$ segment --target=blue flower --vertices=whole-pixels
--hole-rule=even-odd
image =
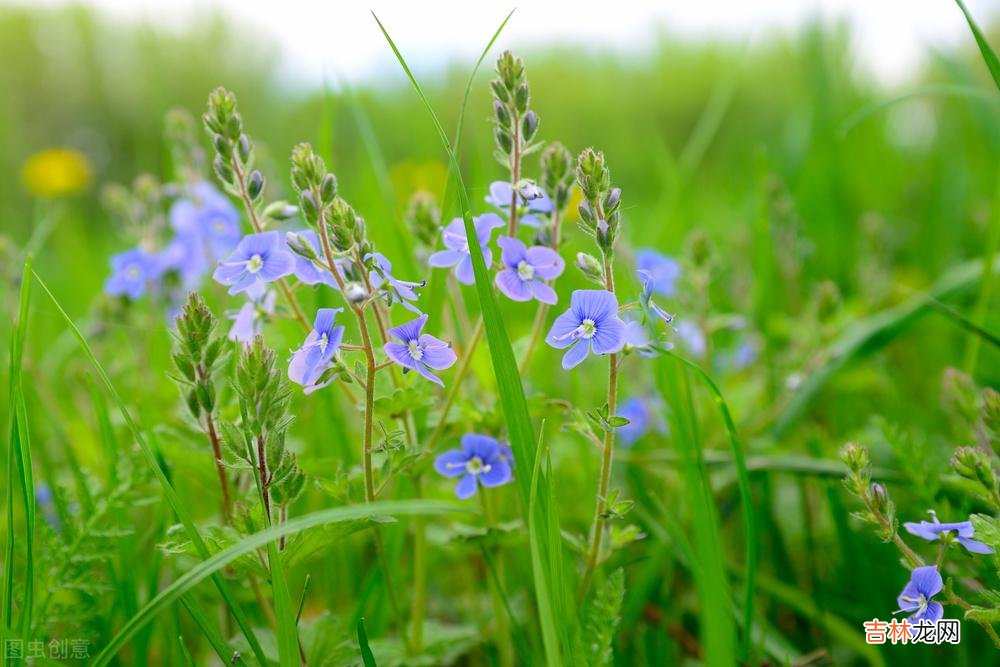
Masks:
[[[460,499],[467,499],[476,493],[479,483],[486,487],[496,487],[510,482],[513,478],[512,470],[513,462],[509,447],[500,444],[496,439],[483,435],[470,433],[462,436],[460,449],[450,450],[437,457],[434,463],[435,471],[446,477],[461,477],[455,488],[455,494]]]
[[[455,267],[455,275],[459,282],[469,285],[474,284],[474,275],[470,249],[463,218],[454,218],[442,231],[442,239],[447,249],[436,252],[427,259],[430,266],[440,268]],[[492,261],[492,252],[489,246],[492,230],[506,225],[497,214],[489,213],[474,218],[473,223],[477,238],[482,249],[482,254],[485,265],[489,268]]]
[[[295,254],[294,274],[299,281],[308,285],[314,285],[320,283],[333,287],[338,287],[336,280],[329,270],[321,267],[314,262],[302,256]],[[323,257],[323,251],[316,231],[311,229],[288,233],[295,234],[310,245],[318,257]],[[335,262],[335,267],[343,278],[343,273],[340,266]],[[286,233],[286,241],[288,236]]]
[[[681,271],[679,263],[672,258],[662,254],[654,249],[639,249],[636,253],[636,268],[650,276],[650,288],[658,294],[667,297],[673,296],[676,292],[676,281],[680,277]]]
[[[943,589],[943,580],[935,565],[914,568],[910,579],[897,599],[899,611],[914,612],[907,618],[914,623],[926,620],[934,623],[943,617],[943,605],[931,599]]]
[[[270,283],[292,273],[295,265],[294,256],[285,243],[282,236],[276,231],[246,235],[226,260],[220,263],[213,276],[216,281],[230,286],[229,294],[236,294],[246,290],[254,285]]]
[[[261,333],[264,319],[274,315],[277,295],[274,290],[265,290],[259,295],[251,295],[252,290],[247,290],[248,296],[252,297],[231,317],[233,324],[228,335],[228,339],[246,344],[252,343],[253,339]]]
[[[665,433],[667,429],[664,421],[661,416],[662,405],[653,397],[632,397],[620,405],[616,411],[616,415],[630,420],[628,424],[616,429],[616,433],[623,446],[630,447],[639,439],[651,431],[659,433]]]
[[[196,288],[209,268],[209,263],[200,240],[194,236],[178,234],[162,249],[158,255],[160,270],[164,273],[175,272],[180,278],[182,287],[188,290]]]
[[[637,273],[642,284],[642,291],[640,295],[640,301],[646,310],[660,319],[669,326],[673,322],[674,316],[668,313],[653,301],[652,296],[655,286],[655,280],[649,272],[644,270],[638,270]]]
[[[618,316],[618,304],[616,296],[611,292],[603,290],[577,290],[572,293],[570,308],[555,320],[546,338],[546,342],[551,346],[558,349],[570,348],[563,357],[562,367],[567,370],[576,366],[592,351],[599,355],[615,353],[621,350],[625,345],[626,325]]]
[[[323,387],[330,383],[332,379],[319,383],[325,371],[331,367],[342,341],[345,328],[341,326],[335,326],[335,315],[343,309],[320,308],[316,313],[313,330],[309,333],[302,346],[294,352],[288,370],[288,376],[290,380],[304,387],[307,394]]]
[[[418,315],[423,313],[412,302],[419,298],[416,289],[426,286],[426,281],[415,282],[399,280],[392,275],[392,264],[382,253],[371,253],[365,256],[365,261],[374,261],[374,268],[370,275],[370,280],[373,289],[381,289],[389,295],[389,303],[398,302],[412,312]]]
[[[496,276],[496,284],[502,293],[515,301],[528,301],[535,298],[544,303],[553,304],[557,303],[557,294],[545,281],[557,278],[564,270],[565,262],[554,249],[544,246],[535,246],[528,248],[520,240],[510,237],[500,237],[497,242],[501,249],[501,261],[504,267]]]
[[[428,369],[442,370],[451,367],[458,357],[448,344],[431,335],[420,333],[429,318],[425,313],[417,319],[389,330],[389,334],[402,343],[389,342],[384,345],[384,350],[391,360],[409,370],[414,370],[431,381],[443,386],[443,382]]]
[[[116,296],[126,296],[133,300],[140,298],[150,282],[158,279],[161,273],[161,263],[158,257],[147,252],[137,247],[115,255],[111,257],[112,274],[105,283],[105,293]]]
[[[229,199],[208,182],[199,182],[190,187],[190,195],[175,202],[170,211],[170,223],[179,235],[201,239],[208,245],[214,257],[221,258],[231,251],[241,239],[242,233],[239,213]]]
[[[690,354],[696,358],[702,358],[706,354],[707,348],[707,343],[703,332],[699,326],[690,320],[682,320],[677,323],[675,329],[677,334]]]
[[[967,550],[972,553],[983,554],[991,554],[995,551],[986,544],[974,539],[974,528],[971,521],[948,523],[939,522],[936,513],[931,509],[932,522],[924,521],[917,523],[910,522],[904,523],[904,528],[911,534],[929,541],[936,541],[944,535],[954,534],[958,542]]]
[[[517,195],[519,223],[529,227],[538,228],[542,227],[542,221],[538,218],[538,214],[551,214],[554,210],[554,206],[551,200],[545,192],[533,184],[530,189],[524,188]],[[503,181],[492,182],[489,188],[489,193],[485,198],[486,202],[502,211],[509,216],[510,209],[514,194],[510,183]]]

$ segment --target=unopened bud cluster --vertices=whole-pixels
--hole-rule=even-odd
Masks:
[[[409,202],[404,218],[415,239],[423,246],[427,248],[434,247],[440,234],[440,212],[434,195],[426,191],[419,191],[414,193]]]
[[[225,339],[215,334],[216,320],[201,298],[192,292],[176,321],[177,329],[174,334],[173,362],[180,376],[175,378],[181,388],[187,408],[196,421],[204,415],[210,416],[216,408],[215,372],[223,356]]]
[[[496,157],[501,164],[510,165],[530,148],[539,126],[539,116],[529,108],[530,94],[524,62],[505,50],[498,59],[496,65],[497,78],[490,83],[493,94],[493,118],[495,125],[494,137],[497,148]]]
[[[840,450],[840,457],[849,470],[843,483],[852,494],[858,497],[864,505],[864,509],[854,514],[856,518],[876,526],[882,539],[888,541],[895,535],[898,526],[895,513],[895,507],[884,485],[871,481],[871,461],[868,449],[855,443],[849,443]]]
[[[560,211],[564,210],[569,202],[573,185],[576,177],[573,158],[569,150],[559,142],[553,142],[541,153],[541,177],[540,182],[543,190],[548,193],[553,202],[555,210]]]
[[[339,253],[345,253],[357,246],[362,248],[365,244],[365,228],[363,220],[345,200],[338,196],[338,185],[335,175],[327,171],[323,159],[315,153],[310,144],[301,142],[293,150],[291,159],[292,165],[291,173],[293,185],[298,194],[299,207],[306,222],[322,233],[321,225],[324,226],[332,248]]]
[[[243,131],[242,119],[236,108],[236,99],[233,93],[221,87],[215,89],[209,96],[208,109],[203,116],[203,123],[211,138],[215,153],[213,161],[213,170],[229,192],[240,197],[246,196],[255,207],[261,202],[265,181],[263,175],[253,167],[254,157],[254,148],[251,140]]]
[[[588,148],[581,153],[577,162],[576,179],[583,195],[579,208],[580,226],[583,231],[594,238],[605,257],[610,257],[620,230],[621,216],[620,210],[621,200],[621,189],[611,187],[611,177],[602,152]]]

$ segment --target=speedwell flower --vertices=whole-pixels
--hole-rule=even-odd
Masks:
[[[944,523],[939,522],[936,513],[930,510],[933,521],[922,521],[918,523],[910,522],[904,523],[904,528],[911,534],[929,541],[935,541],[945,536],[954,534],[957,541],[967,550],[972,553],[983,554],[991,554],[995,551],[986,544],[974,539],[974,528],[971,521]]]
[[[461,442],[461,449],[446,451],[435,459],[434,466],[436,471],[445,477],[461,477],[455,488],[455,494],[460,499],[467,499],[476,493],[479,483],[486,487],[495,487],[510,482],[512,478],[512,459],[508,459],[510,450],[493,438],[483,435],[471,433],[463,435]]]
[[[231,251],[241,239],[242,233],[238,211],[227,197],[217,190],[211,183],[203,181],[191,186],[189,195],[176,201],[170,209],[170,221],[172,226],[179,235],[199,238],[210,249],[214,257],[221,258]]]
[[[556,319],[546,338],[546,342],[553,347],[559,349],[570,348],[563,357],[562,364],[563,368],[568,370],[581,363],[591,350],[596,354],[607,354],[619,352],[625,345],[626,325],[618,316],[618,304],[616,296],[611,292],[604,290],[577,290],[572,293],[570,308]]]
[[[304,387],[306,394],[328,385],[332,379],[321,383],[319,382],[325,372],[332,364],[341,344],[345,328],[341,326],[335,326],[335,315],[343,309],[322,308],[317,311],[313,329],[308,335],[303,344],[293,355],[288,370],[289,379]]]
[[[443,382],[428,369],[442,370],[451,367],[458,357],[448,344],[431,335],[420,333],[429,317],[425,314],[412,321],[389,330],[390,335],[402,342],[389,342],[384,345],[384,350],[391,360],[409,370],[414,370],[431,381],[443,386]]]
[[[623,446],[630,447],[639,439],[651,431],[659,433],[665,433],[667,429],[666,425],[660,413],[663,406],[656,398],[639,396],[627,399],[616,411],[616,415],[628,419],[630,423],[615,430]]]
[[[392,273],[392,264],[382,253],[370,253],[364,259],[374,260],[375,270],[370,273],[370,281],[373,289],[382,289],[390,295],[390,304],[394,301],[401,303],[404,307],[418,315],[423,313],[412,302],[419,298],[416,289],[426,286],[426,281],[405,281],[395,278]]]
[[[233,324],[228,334],[228,339],[246,344],[252,343],[253,339],[261,333],[264,318],[274,315],[277,293],[273,290],[266,290],[263,294],[257,297],[252,296],[232,317]]]
[[[140,298],[144,292],[149,282],[158,278],[161,272],[161,263],[159,258],[137,247],[115,255],[111,257],[112,274],[105,283],[105,293],[116,296],[126,296],[133,300]]]
[[[647,310],[660,319],[667,325],[671,325],[674,319],[673,315],[668,313],[653,301],[652,295],[656,285],[656,281],[650,273],[644,270],[638,270],[637,273],[642,284],[642,291],[640,297],[640,301]]]
[[[676,293],[676,282],[680,275],[681,271],[679,263],[675,260],[652,249],[639,249],[636,253],[636,269],[649,275],[651,289],[662,296],[670,297]]]
[[[554,249],[544,246],[535,246],[528,248],[520,240],[510,237],[500,237],[497,242],[501,249],[501,262],[505,267],[496,275],[496,283],[501,292],[515,301],[526,301],[535,298],[544,303],[555,304],[557,300],[556,292],[544,281],[557,278],[564,270],[565,262]]]
[[[526,226],[539,229],[543,224],[537,215],[541,214],[551,214],[554,210],[554,206],[551,200],[545,192],[536,186],[532,185],[529,191],[522,190],[517,193],[517,203],[520,223]],[[490,184],[489,193],[485,198],[486,202],[509,215],[513,194],[513,189],[510,183],[503,181],[497,181]]]
[[[228,258],[220,263],[213,275],[214,280],[231,287],[228,292],[232,295],[246,290],[252,286],[272,282],[291,273],[295,266],[294,256],[287,247],[278,231],[271,231],[247,235],[239,243]]]
[[[474,284],[474,275],[470,249],[463,218],[454,218],[442,231],[442,239],[447,249],[436,252],[427,259],[430,266],[440,268],[455,267],[455,275],[459,282],[469,285]],[[495,213],[488,213],[474,218],[473,223],[477,238],[482,249],[482,254],[485,265],[489,268],[492,261],[492,253],[489,244],[493,229],[505,226],[503,220]]]
[[[910,579],[898,597],[899,611],[914,612],[908,617],[914,624],[924,620],[934,622],[940,620],[943,615],[943,606],[938,602],[932,600],[933,596],[940,592],[943,587],[943,580],[935,565],[914,568]]]

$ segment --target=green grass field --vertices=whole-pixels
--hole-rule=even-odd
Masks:
[[[996,32],[974,24],[960,49],[936,52],[908,82],[889,90],[855,59],[846,27],[820,24],[750,43],[690,41],[666,34],[644,59],[562,45],[505,58],[506,36],[524,17],[519,9],[496,35],[482,34],[483,58],[431,74],[401,49],[398,72],[361,85],[309,88],[283,80],[268,44],[220,16],[179,34],[109,20],[89,10],[0,10],[0,287],[4,422],[0,599],[0,664],[518,665],[987,665],[1000,663],[1000,559],[985,551],[1000,549],[1000,294],[1000,68]],[[177,209],[207,180],[238,235],[216,250],[216,228],[199,230],[197,259],[167,260],[168,242],[182,237]],[[866,642],[865,621],[923,617],[936,603],[961,624],[961,641],[937,646]],[[498,235],[558,251],[566,269],[550,280],[532,254],[506,270],[520,281],[552,282],[558,302],[516,301],[493,281],[508,259]],[[226,289],[243,278],[275,290],[251,307],[260,339],[243,344],[225,337],[247,296]],[[307,229],[319,234],[308,248],[239,251],[243,235]],[[391,329],[414,320],[406,289],[394,280],[423,282],[414,304],[451,352]],[[602,355],[598,345],[620,316],[649,338]],[[641,269],[650,249],[669,257],[672,276],[643,296]],[[160,254],[141,281],[110,259],[134,246]],[[618,306],[602,316],[574,311],[582,290],[614,291]],[[909,602],[897,598],[917,568],[932,568],[942,583]],[[471,432],[510,446],[447,460]],[[431,253],[456,250],[469,261],[469,274],[427,266]],[[592,353],[572,370],[561,364],[565,351],[592,344]],[[531,190],[537,183],[552,199],[554,212],[535,213]],[[496,181],[522,206],[487,204]],[[477,239],[476,224],[492,211],[501,228]],[[321,327],[313,319],[329,307],[344,331]],[[963,528],[903,527],[932,517]],[[457,491],[452,471],[472,481],[472,497]],[[239,278],[212,279],[240,260]],[[321,276],[310,285],[294,260]],[[577,317],[560,337],[557,317]]]

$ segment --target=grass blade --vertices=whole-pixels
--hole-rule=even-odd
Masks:
[[[377,667],[374,655],[369,645],[368,639],[365,627],[364,618],[360,617],[357,623],[357,632],[360,650],[364,667]]]
[[[722,667],[737,664],[736,654],[735,629],[732,620],[732,606],[725,568],[718,515],[703,458],[696,422],[696,416],[684,367],[662,356],[659,361],[658,385],[666,403],[670,406],[669,417],[672,437],[681,454],[681,468],[692,525],[694,557],[701,566],[692,569],[700,605],[699,630],[706,665]]]
[[[294,534],[313,527],[376,517],[382,515],[438,515],[447,512],[468,512],[452,502],[422,501],[377,502],[327,509],[304,515],[245,537],[230,547],[213,555],[195,566],[179,577],[147,603],[136,615],[127,621],[117,635],[109,641],[93,664],[99,666],[108,664],[133,635],[144,627],[173,602],[205,580],[216,575],[219,571],[242,556],[273,543],[283,536]]]
[[[38,274],[32,270],[32,274],[52,303],[78,342],[85,355],[112,397],[131,433],[163,489],[164,496],[202,558],[208,558],[210,554],[200,534],[160,465],[156,454],[148,444],[142,431],[132,417],[123,399],[114,386],[105,370],[94,354],[86,339]],[[229,592],[221,577],[213,573],[213,582],[241,629],[260,664],[266,664],[266,658],[262,648],[251,627],[248,619]]]
[[[985,63],[996,85],[1000,90],[1000,60],[987,41],[962,0],[956,0],[957,4],[963,13],[967,21],[983,57]]]
[[[537,454],[536,441],[517,364],[492,286],[492,282],[482,257],[482,250],[473,226],[471,204],[454,148],[430,103],[403,57],[381,22],[373,12],[373,17],[429,115],[449,158],[451,174],[455,179],[471,254],[476,288],[498,391],[515,460],[536,462]],[[565,638],[571,635],[577,617],[576,610],[568,608],[563,590],[566,582],[561,569],[561,545],[557,522],[555,533],[557,539],[553,541],[553,531],[546,528],[559,520],[554,509],[548,507],[551,497],[551,481],[547,475],[539,474],[536,478],[536,502],[531,501],[532,481],[523,476],[515,476],[521,495],[525,521],[537,538],[538,557],[533,559],[533,568],[536,579],[536,596],[538,600],[541,626],[559,627],[563,631],[562,651],[569,656],[571,647]],[[550,645],[552,634],[543,632],[549,665],[560,665],[557,647]]]
[[[733,419],[721,391],[712,379],[701,367],[682,357],[661,349],[662,353],[666,354],[692,370],[702,380],[709,390],[720,412],[727,434],[730,446],[732,459],[737,475],[737,483],[741,500],[746,543],[745,566],[745,582],[743,608],[743,624],[744,632],[740,646],[740,660],[748,661],[753,633],[755,582],[759,549],[759,538],[756,523],[748,468],[743,447],[740,442]]]
[[[826,361],[809,376],[777,417],[773,429],[773,436],[778,440],[796,423],[831,377],[851,361],[883,347],[907,329],[910,325],[931,308],[930,300],[943,301],[968,291],[980,281],[983,275],[983,261],[970,261],[954,267],[938,279],[925,294],[918,294],[900,304],[853,323],[828,349]],[[995,272],[1000,262],[995,261],[992,266]]]

